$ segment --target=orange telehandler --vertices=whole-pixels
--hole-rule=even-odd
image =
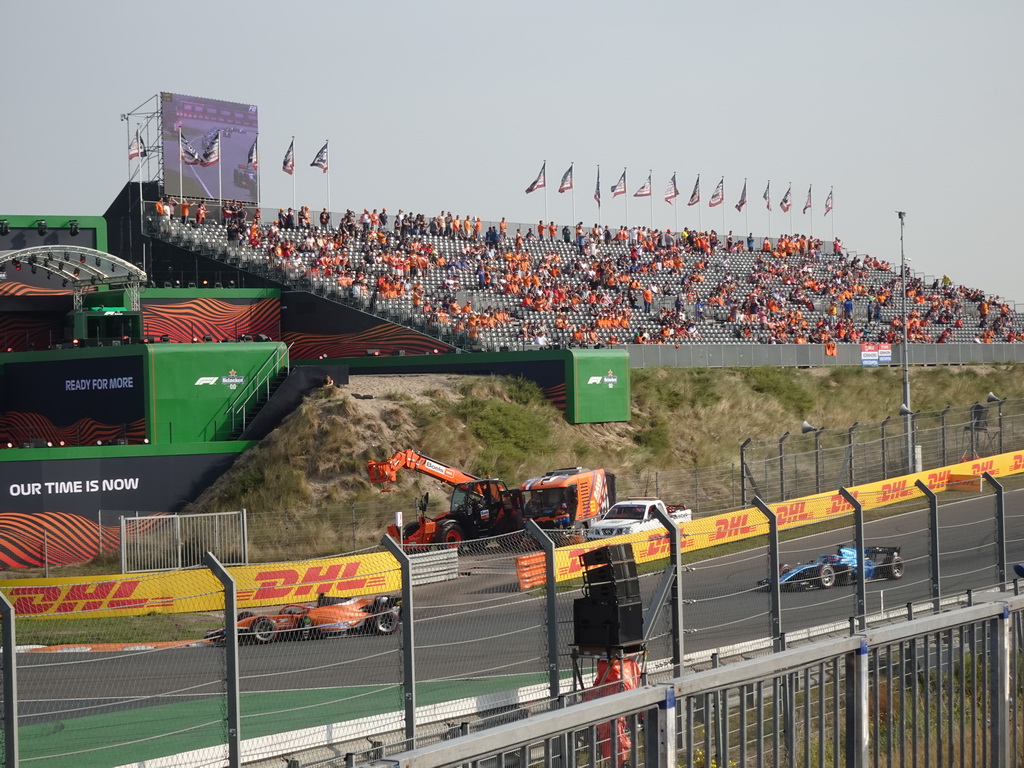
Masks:
[[[396,541],[416,545],[443,543],[456,546],[464,541],[523,530],[524,519],[532,519],[544,528],[562,528],[581,527],[605,512],[614,496],[614,477],[601,469],[593,470],[577,467],[556,470],[525,482],[520,489],[509,489],[501,479],[477,477],[408,449],[397,452],[386,461],[368,461],[369,480],[375,485],[393,483],[401,469],[412,469],[453,486],[449,510],[436,518],[425,516],[426,502],[419,504],[417,521],[406,523],[401,533],[393,523],[387,531]]]

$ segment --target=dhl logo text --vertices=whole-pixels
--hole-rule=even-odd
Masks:
[[[852,505],[840,494],[834,494],[831,498],[831,506],[827,513],[830,515],[835,515],[851,513],[853,509]],[[855,499],[858,497],[858,492],[850,492]]]
[[[254,580],[257,586],[251,597],[253,601],[262,600],[312,596],[319,593],[344,592],[385,584],[384,575],[365,576],[356,578],[362,562],[358,560],[342,564],[338,563],[323,567],[311,567],[302,572],[292,569],[285,569],[262,571],[257,574]]]
[[[90,584],[62,585],[45,585],[14,587],[6,592],[12,602],[17,615],[35,615],[49,613],[61,614],[83,611],[139,609],[157,603],[166,604],[170,598],[138,598],[132,597],[141,582],[137,580],[111,581]]]
[[[1024,453],[1017,453],[1012,455],[1012,459],[1008,470],[1010,472],[1016,472],[1024,470]]]
[[[812,511],[806,508],[806,502],[791,502],[793,503],[778,506],[776,513],[777,519],[779,526],[791,525],[802,522],[813,520],[814,516]]]
[[[709,535],[709,541],[716,541],[724,539],[739,537],[748,535],[754,532],[756,526],[748,525],[749,514],[739,514],[715,520],[715,531]]]
[[[915,489],[908,487],[908,480],[900,480],[890,483],[883,484],[878,498],[877,503],[882,504],[886,504],[900,499],[912,497]]]
[[[999,470],[995,466],[995,460],[985,460],[983,461],[979,461],[972,464],[971,473],[977,475],[981,475],[987,472],[994,476],[999,474]]]
[[[945,487],[949,482],[951,475],[951,471],[947,469],[940,471],[929,473],[927,477],[926,483],[930,489],[933,489]]]

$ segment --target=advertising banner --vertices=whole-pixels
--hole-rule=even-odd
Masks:
[[[935,493],[965,487],[964,477],[976,478],[986,472],[996,477],[1024,472],[1024,450],[982,459],[977,459],[945,467],[846,489],[862,504],[865,511],[924,496],[914,483],[920,479]],[[770,533],[767,520],[759,510],[751,508],[701,518],[681,525],[683,552],[707,548],[726,542],[750,538]],[[589,543],[564,547],[555,550],[557,580],[562,581],[580,577],[582,572],[580,555],[587,551],[611,544],[628,543],[632,545],[635,561],[639,564],[669,557],[669,541],[664,531],[646,531]],[[777,516],[781,531],[852,514],[853,508],[836,490],[769,505]],[[521,589],[526,589],[543,584],[543,570],[538,571],[537,555],[526,555],[516,559]]]
[[[18,616],[81,618],[223,610],[223,586],[206,568],[172,572],[63,579],[20,579],[0,582],[0,589],[12,603]],[[230,567],[226,570],[235,578],[239,609],[315,601],[319,593],[342,597],[400,591],[401,572],[392,554],[378,553],[295,562]]]

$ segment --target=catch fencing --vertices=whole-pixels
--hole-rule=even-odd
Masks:
[[[634,655],[647,689],[595,700],[595,677],[606,656],[575,646],[573,604],[584,592],[576,566],[579,552],[601,545],[569,532],[531,530],[489,540],[404,551],[390,540],[361,561],[389,563],[373,573],[292,563],[259,565],[256,586],[237,584],[213,557],[204,568],[182,571],[182,593],[197,606],[193,613],[89,620],[91,586],[71,591],[29,586],[5,591],[17,610],[17,622],[7,618],[3,659],[17,665],[4,674],[4,703],[20,707],[4,719],[5,747],[20,750],[20,765],[116,766],[227,765],[356,765],[410,759],[424,766],[461,764],[465,742],[480,750],[503,734],[504,760],[585,765],[617,755],[638,768],[655,752],[654,732],[673,735],[679,765],[862,765],[838,754],[850,744],[850,661],[867,637],[869,749],[907,757],[896,765],[923,765],[922,756],[978,749],[979,764],[996,764],[985,725],[1001,706],[976,680],[1006,659],[991,641],[1000,624],[976,604],[982,591],[1013,589],[1010,564],[1024,558],[1024,516],[991,475],[972,493],[925,493],[927,508],[868,523],[864,511],[882,500],[860,491],[828,532],[788,540],[783,534],[798,521],[795,505],[757,501],[764,517],[723,516],[744,538],[742,548],[722,525],[688,536],[660,533],[633,542],[645,615],[643,652]],[[897,579],[882,571],[873,579],[784,590],[776,574],[834,550],[837,543],[898,548],[904,565]],[[255,627],[259,615],[295,616],[278,606],[239,612],[238,604],[258,597],[253,591],[307,604],[323,592],[349,600],[351,628],[293,623]],[[401,623],[378,622],[382,586],[401,582]],[[192,642],[156,643],[161,630],[188,622]],[[896,722],[912,717],[918,742],[895,740]],[[35,616],[51,592],[63,596],[52,617]],[[161,574],[118,576],[110,590]],[[206,633],[219,632],[226,642],[202,642]],[[667,689],[675,690],[676,706],[665,710]],[[634,701],[656,689],[661,698]]]

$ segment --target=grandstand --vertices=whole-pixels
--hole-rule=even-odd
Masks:
[[[275,220],[186,223],[162,217],[151,206],[146,212],[146,234],[291,287],[343,303],[430,335],[464,351],[493,351],[537,348],[634,344],[824,344],[830,351],[836,344],[866,342],[900,343],[903,337],[899,274],[886,262],[803,236],[719,240],[716,233],[591,229],[563,227],[558,236],[538,239],[525,224],[501,239],[497,222],[479,222],[452,230],[443,217],[407,216],[386,226],[365,223],[350,210],[336,227],[320,227]],[[1021,341],[1022,328],[1013,304],[999,297],[943,279],[907,273],[908,340],[917,343],[989,343]]]

